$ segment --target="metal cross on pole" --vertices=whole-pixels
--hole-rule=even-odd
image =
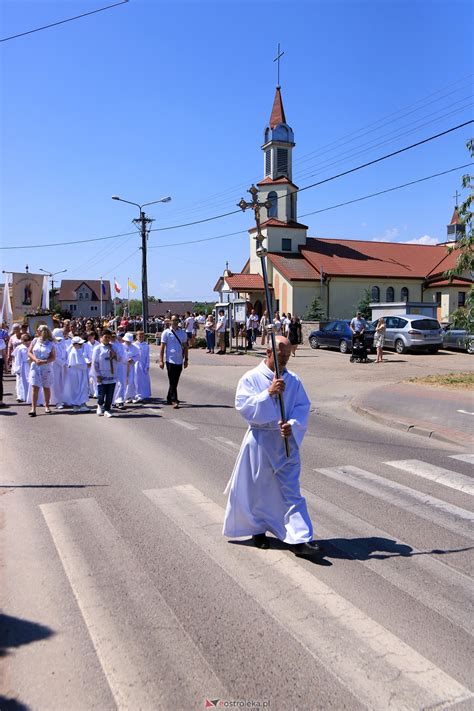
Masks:
[[[277,64],[277,86],[280,87],[280,60],[283,55],[284,55],[284,51],[280,51],[280,43],[278,43],[277,56],[275,57],[273,61],[278,63]]]
[[[262,206],[268,210],[271,206],[271,201],[258,202],[258,190],[253,184],[248,191],[252,197],[252,202],[246,202],[243,197],[237,205],[244,211],[250,207],[254,212],[257,230],[255,238],[256,240],[256,254],[261,259],[262,274],[264,282],[266,303],[270,322],[267,328],[270,334],[276,379],[280,378],[280,372],[278,360],[278,355],[274,330],[271,321],[272,305],[266,266],[266,257],[268,250],[263,245],[263,236],[261,232],[260,213]],[[279,392],[278,397],[282,423],[286,422],[284,403],[282,394]],[[287,438],[284,439],[287,458],[290,454],[289,443]]]

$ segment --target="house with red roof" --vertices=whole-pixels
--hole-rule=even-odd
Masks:
[[[262,244],[268,250],[267,270],[275,311],[303,315],[316,296],[327,319],[351,317],[368,288],[373,302],[435,302],[438,307],[438,319],[448,321],[451,313],[465,302],[467,292],[472,284],[472,275],[468,274],[450,281],[444,278],[443,273],[455,265],[456,254],[447,248],[462,236],[464,229],[456,207],[447,230],[447,243],[435,245],[410,244],[313,237],[307,237],[308,227],[297,220],[298,187],[292,182],[292,153],[295,145],[293,131],[286,121],[280,87],[277,86],[269,123],[265,128],[262,149],[264,156],[264,177],[258,184],[258,200],[269,205],[260,209]],[[256,226],[249,229],[250,243],[250,256],[240,273],[233,273],[227,268],[214,287],[222,302],[243,297],[260,315],[266,307],[260,258],[256,255],[255,240]]]
[[[67,312],[73,317],[93,317],[107,314],[113,312],[113,305],[109,280],[74,280],[62,279],[58,299],[62,312]]]

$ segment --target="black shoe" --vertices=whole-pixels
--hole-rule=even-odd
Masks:
[[[290,547],[293,553],[297,556],[311,557],[312,556],[322,555],[323,553],[322,548],[314,541],[308,542],[292,545]]]
[[[263,534],[257,534],[252,536],[253,542],[256,547],[260,549],[268,549],[269,547],[269,543],[265,533],[261,533]]]

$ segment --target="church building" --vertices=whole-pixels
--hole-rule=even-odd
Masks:
[[[286,121],[280,86],[277,86],[269,122],[264,131],[263,152],[263,179],[257,184],[259,202],[269,201],[270,207],[261,209],[261,230],[264,237],[263,246],[268,250],[267,261],[268,278],[273,294],[274,310],[303,316],[315,298],[319,298],[321,309],[326,319],[350,318],[368,289],[373,302],[436,302],[439,320],[448,321],[450,313],[463,304],[472,282],[471,275],[466,274],[449,282],[443,276],[444,272],[455,265],[456,253],[448,253],[447,244],[455,242],[464,232],[456,207],[447,230],[447,243],[428,245],[349,240],[307,236],[308,227],[298,221],[297,203],[298,187],[292,182],[292,163],[295,144],[293,131]],[[233,273],[227,268],[214,287],[222,303],[243,297],[260,315],[266,307],[260,259],[256,255],[255,226],[249,229],[249,258],[240,273]]]

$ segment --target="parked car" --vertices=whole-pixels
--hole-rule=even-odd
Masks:
[[[320,329],[312,331],[309,335],[309,343],[312,348],[316,349],[322,346],[338,349],[342,353],[347,353],[351,351],[352,345],[352,333],[349,320],[335,320],[326,324],[320,325]],[[370,351],[373,347],[374,329],[371,324],[368,324],[364,333],[367,350]]]
[[[436,319],[421,315],[405,314],[400,315],[391,315],[385,317],[386,329],[384,348],[393,348],[398,354],[402,354],[410,350],[413,351],[425,350],[431,353],[437,353],[443,344],[442,333],[442,329],[439,323]],[[371,324],[375,329],[378,319]]]
[[[468,334],[466,330],[455,328],[453,324],[448,324],[443,330],[443,348],[448,349],[453,349],[465,351],[470,354],[474,353],[474,334]]]

